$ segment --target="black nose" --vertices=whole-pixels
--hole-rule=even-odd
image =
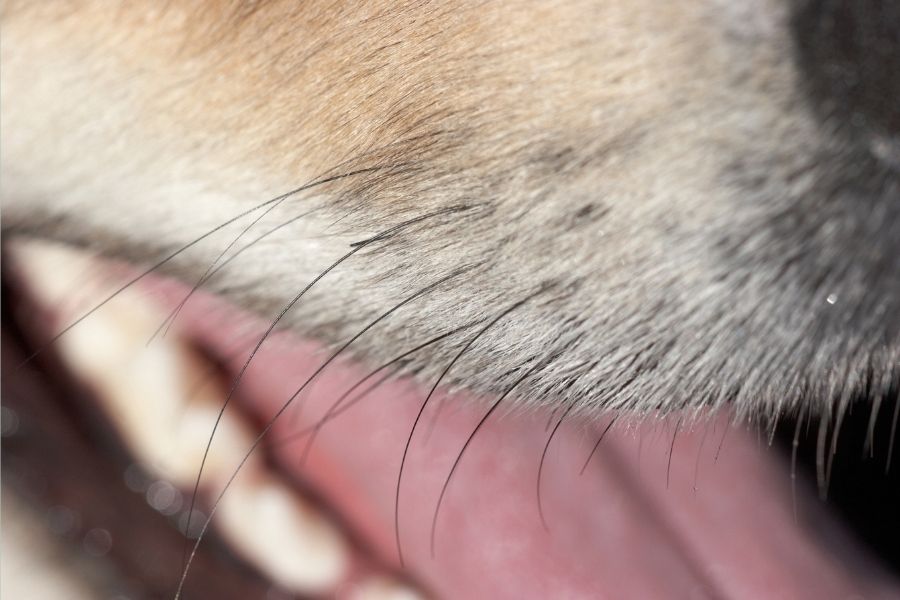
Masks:
[[[822,116],[856,136],[867,136],[869,145],[875,139],[893,146],[900,141],[900,0],[796,0],[793,24],[799,66],[814,104]]]

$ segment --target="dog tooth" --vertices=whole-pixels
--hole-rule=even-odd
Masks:
[[[348,600],[424,600],[425,596],[407,585],[388,578],[383,576],[377,576],[355,585],[349,593]]]
[[[61,352],[75,372],[95,388],[109,416],[140,459],[157,475],[183,487],[192,485],[225,396],[223,386],[209,384],[202,389],[191,389],[191,383],[207,369],[204,361],[194,353],[181,347],[176,338],[157,339],[148,347],[146,341],[159,321],[139,314],[131,314],[116,307],[115,314],[96,315],[94,319],[74,329],[61,347]],[[215,441],[205,464],[206,481],[226,478],[239,462],[254,438],[251,427],[233,412],[226,412],[219,421]]]
[[[177,421],[172,422],[176,442],[172,447],[172,461],[179,461],[188,467],[178,480],[182,485],[186,483],[193,484],[209,439],[218,418],[218,425],[215,429],[215,436],[204,466],[204,481],[217,485],[228,479],[242,461],[244,470],[262,469],[262,457],[257,453],[244,460],[246,452],[250,449],[256,436],[249,422],[236,414],[234,407],[219,416],[226,393],[222,386],[205,386],[202,393],[184,408]],[[187,482],[183,478],[184,474],[188,476]],[[185,383],[191,380],[186,378]]]
[[[147,345],[166,316],[138,292],[128,288],[57,340],[56,348],[69,370],[92,388],[103,405],[108,416],[138,459],[155,475],[183,488],[192,486],[226,394],[224,386],[215,380],[199,387],[195,383],[211,371],[209,362],[179,341],[176,335],[158,336]],[[14,245],[14,258],[24,264],[23,272],[30,289],[39,301],[56,311],[60,321],[69,322],[78,315],[71,302],[59,301],[71,295],[70,284],[60,273],[98,272],[91,259],[72,251],[44,244],[30,242]],[[251,426],[232,412],[226,412],[219,421],[214,442],[204,468],[205,480],[219,482],[230,475],[255,437]],[[98,277],[86,279],[78,292],[88,306],[105,298]],[[254,456],[249,461],[255,465],[261,460]]]
[[[217,525],[223,536],[229,539],[236,550],[280,586],[295,593],[323,593],[333,588],[347,573],[350,551],[342,535],[334,525],[315,508],[304,502],[289,488],[270,475],[256,475],[248,473],[239,476],[223,496],[217,512]]]

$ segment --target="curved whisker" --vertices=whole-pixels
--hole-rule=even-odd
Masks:
[[[592,449],[582,466],[579,472],[579,475],[583,475],[587,468],[591,460],[599,448],[604,438],[611,429],[619,416],[613,416],[600,435],[592,448]]]
[[[548,366],[563,354],[571,346],[571,342],[566,347],[535,364],[501,394],[482,417],[468,437],[457,455],[445,481],[443,485],[433,514],[430,535],[430,550],[432,558],[434,557],[436,527],[440,510],[451,479],[461,461],[463,455],[474,438],[489,418],[493,414],[503,401],[507,397],[524,381],[536,373]]]
[[[345,173],[314,181],[263,202],[245,210],[181,246],[119,287],[91,308],[55,334],[46,342],[37,348],[16,367],[21,368],[28,364],[67,333],[123,292],[192,247],[244,217],[249,215],[263,208],[314,187],[363,173],[377,170],[377,166]]]
[[[536,500],[539,518],[545,531],[549,531],[543,508],[541,491],[542,485],[543,470],[547,454],[552,441],[565,418],[577,403],[572,402],[563,412],[555,424],[546,441],[541,454],[536,481]]]
[[[428,293],[450,280],[474,268],[470,266],[458,269],[432,283],[401,301],[372,321],[332,354],[316,370],[284,403],[274,414],[256,437],[236,468],[213,503],[209,513],[198,535],[188,558],[184,566],[175,595],[175,600],[179,599],[192,562],[223,497],[234,481],[243,466],[281,416],[303,390],[359,338],[379,323],[407,304]],[[363,247],[358,245],[354,251]]]
[[[667,458],[666,477],[666,489],[669,489],[671,467],[675,443],[679,429],[683,420],[680,416],[675,425],[675,429],[671,441]]]
[[[426,407],[443,379],[458,361],[477,340],[501,320],[547,289],[546,286],[508,307],[474,335],[469,340],[455,356],[441,373],[427,395],[416,416],[406,442],[402,456],[395,491],[394,520],[395,539],[400,565],[405,565],[400,541],[399,520],[399,500],[403,474],[405,465],[412,439]]]
[[[322,428],[326,424],[362,400],[371,391],[395,373],[398,369],[394,370],[391,374],[379,380],[377,384],[369,387],[362,393],[356,396],[352,401],[345,403],[347,398],[364,383],[382,371],[396,364],[401,364],[405,361],[410,361],[408,357],[425,348],[441,341],[475,325],[482,321],[476,321],[456,328],[433,338],[407,351],[376,368],[357,382],[346,391],[333,403],[322,417],[314,424],[288,437],[283,441],[289,441],[298,437],[309,434],[309,439],[302,455],[301,462],[305,460],[314,442],[315,437]]]
[[[252,228],[282,203],[286,199],[282,199],[268,208],[248,225],[220,252],[179,303],[169,314],[146,343],[150,344],[161,331],[163,336],[167,335],[181,311],[190,299],[200,288],[225,267],[244,252],[254,246],[262,240],[271,235],[317,210],[316,208],[304,212],[268,230],[240,248],[233,254],[219,264],[227,252]]]

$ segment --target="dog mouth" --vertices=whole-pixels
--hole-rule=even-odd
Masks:
[[[171,279],[150,275],[127,289],[51,344],[50,337],[117,290],[130,268],[48,244],[18,241],[6,248],[4,349],[14,329],[23,350],[4,356],[4,473],[50,514],[82,515],[65,536],[102,543],[105,558],[115,563],[133,597],[214,597],[467,598],[896,598],[900,585],[874,554],[860,545],[839,518],[816,499],[803,470],[796,474],[764,434],[731,422],[728,415],[677,415],[637,421],[619,413],[592,420],[564,410],[508,409],[501,398],[477,398],[460,391],[435,391],[398,375],[404,357],[385,356],[382,368],[366,367],[289,332],[277,331],[259,345],[268,324],[213,296]],[[98,480],[99,465],[71,459],[70,483],[93,488],[93,495],[54,483],[28,487],[38,469],[49,479],[65,477],[58,456],[28,450],[36,446],[66,450],[54,428],[37,442],[39,395],[16,383],[27,378],[52,381],[65,391],[61,422],[90,422],[90,441],[105,456],[102,468],[119,476]],[[17,370],[32,349],[41,352]]]

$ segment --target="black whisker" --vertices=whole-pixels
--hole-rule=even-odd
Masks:
[[[556,416],[560,409],[560,407],[554,407],[551,411],[549,416],[544,426],[544,432],[549,432],[551,428],[556,420]]]
[[[601,433],[588,456],[580,469],[579,475],[583,475],[588,465],[598,449],[606,435],[615,423],[619,415],[612,417],[612,418]]]
[[[716,450],[713,461],[715,465],[718,461],[721,452],[724,446],[725,441],[728,432],[732,424],[726,422],[723,429],[723,433]]]
[[[341,395],[329,408],[318,422],[289,437],[284,441],[310,433],[308,441],[301,458],[301,463],[305,461],[306,457],[310,451],[316,435],[324,425],[338,416],[360,401],[370,392],[387,379],[390,375],[380,380],[378,384],[371,386],[364,392],[346,404],[343,403],[357,388],[380,372],[398,363],[409,360],[408,357],[427,347],[443,340],[461,331],[469,328],[481,322],[477,321],[456,328],[433,338],[401,354],[373,370]]]
[[[699,472],[699,468],[702,455],[702,451],[705,445],[706,440],[709,433],[709,424],[707,423],[703,428],[703,433],[698,447],[697,456],[695,460],[692,490],[696,492],[698,488]]]
[[[302,297],[309,289],[335,268],[359,251],[363,247],[355,247],[324,270],[285,306],[271,323],[257,342],[235,377],[215,420],[202,457],[192,491],[185,530],[190,531],[189,526],[202,476],[215,434],[225,411],[236,391],[251,362],[277,325],[287,313]]]
[[[133,285],[200,242],[244,217],[281,200],[320,185],[359,174],[376,170],[378,168],[366,168],[318,180],[304,185],[261,203],[244,211],[211,229],[198,237],[180,247],[118,288],[110,294],[57,333],[34,351],[16,367],[21,368],[28,364],[65,334]]]
[[[677,421],[675,426],[675,430],[673,434],[668,454],[667,462],[666,475],[666,489],[670,488],[669,487],[670,479],[670,473],[675,443],[677,437],[678,431],[681,425],[682,421],[682,416]]]
[[[215,258],[208,266],[204,272],[198,279],[184,298],[170,313],[153,333],[147,341],[147,345],[150,345],[157,335],[164,330],[163,336],[168,334],[171,325],[174,321],[181,309],[198,288],[203,284],[211,270],[215,267],[226,253],[251,229],[261,220],[284,202],[284,198],[267,207],[261,214],[256,217],[237,234]]]
[[[190,299],[203,285],[209,281],[226,266],[244,252],[254,246],[262,240],[313,212],[318,209],[312,209],[288,220],[268,230],[240,248],[223,262],[219,264],[225,255],[250,229],[281,204],[286,199],[282,199],[268,208],[241,231],[219,254],[212,262],[179,303],[167,316],[148,341],[148,346],[156,336],[163,332],[163,336],[167,335],[180,312]]]
[[[333,420],[351,407],[364,399],[369,394],[395,376],[411,362],[409,359],[398,363],[398,365],[361,392],[354,398],[339,410],[336,411],[327,418],[323,417],[312,424],[304,427],[282,438],[270,443],[270,447],[275,448],[286,445],[294,441],[310,435],[316,433],[322,425]],[[305,454],[300,461],[301,466],[305,462],[306,457]],[[340,398],[345,398],[350,395],[345,392]]]
[[[496,410],[508,395],[524,381],[538,371],[547,367],[563,353],[564,349],[545,360],[535,364],[501,394],[482,417],[468,437],[459,452],[444,482],[433,514],[430,535],[430,551],[433,559],[435,552],[435,535],[438,518],[442,503],[450,482],[467,448],[488,419]]]
[[[224,495],[230,487],[243,466],[265,437],[280,417],[288,408],[297,396],[319,375],[359,338],[376,325],[410,302],[432,291],[444,283],[470,270],[475,267],[465,267],[456,270],[423,288],[400,302],[373,320],[331,355],[316,370],[291,396],[276,412],[266,424],[253,442],[213,503],[209,513],[197,537],[187,561],[183,569],[175,596],[175,600],[179,599],[191,565],[201,542],[211,522]],[[355,250],[364,246],[357,246]],[[185,529],[189,531],[187,525]]]
[[[364,247],[377,241],[381,241],[389,238],[399,231],[417,223],[439,216],[470,210],[472,206],[463,204],[449,207],[412,218],[388,229],[369,238],[351,243],[349,247],[354,248]]]
[[[435,409],[432,414],[424,436],[424,443],[428,443],[435,429],[446,403],[447,398],[439,398]],[[509,370],[500,377],[501,380],[517,371],[535,360],[538,356],[533,356]]]
[[[416,416],[405,445],[400,464],[395,492],[394,522],[395,538],[400,565],[405,565],[400,541],[399,520],[399,501],[402,478],[410,444],[419,422],[429,401],[444,378],[456,363],[478,339],[502,319],[523,305],[546,289],[542,288],[507,308],[469,339],[462,349],[458,352],[439,376],[427,395]]]
[[[565,418],[577,403],[571,402],[565,410],[555,424],[547,439],[543,448],[539,464],[536,481],[536,501],[538,513],[542,526],[546,532],[549,532],[549,527],[546,520],[542,502],[542,488],[543,472],[546,458],[552,441]]]

